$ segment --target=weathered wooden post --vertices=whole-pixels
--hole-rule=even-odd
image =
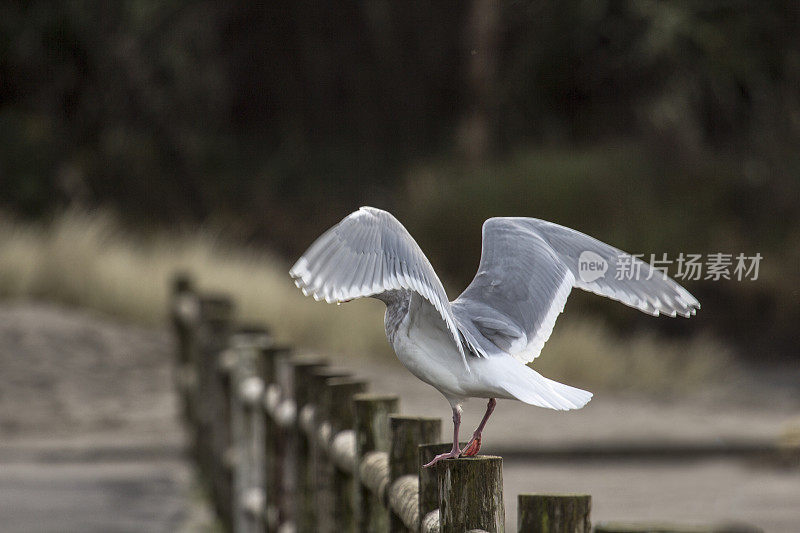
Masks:
[[[198,328],[200,315],[199,302],[191,276],[187,273],[178,273],[173,277],[170,304],[170,315],[176,342],[176,355],[174,381],[181,397],[182,413],[185,422],[191,426],[196,423],[195,404],[197,381],[196,356]]]
[[[445,533],[461,533],[474,529],[484,530],[490,533],[503,532],[505,519],[502,486],[502,458],[494,456],[478,456],[474,457],[444,460],[438,463],[438,474],[440,521],[440,532]]]
[[[325,367],[328,363],[323,360],[294,360],[289,362],[292,367],[293,395],[296,403],[297,415],[293,440],[295,447],[294,453],[295,467],[296,507],[295,511],[297,531],[301,533],[315,533],[314,482],[314,471],[310,462],[311,456],[310,440],[303,429],[304,424],[313,424],[313,406],[311,401],[314,397],[314,391],[311,382],[311,373],[315,370]]]
[[[425,532],[438,529],[440,521],[439,508],[438,465],[422,469],[422,465],[429,463],[437,455],[450,451],[453,443],[437,443],[435,444],[424,444],[418,447],[418,462],[420,466],[418,471],[419,487],[419,505],[420,531]],[[462,450],[466,443],[461,443]]]
[[[420,465],[418,447],[422,444],[438,441],[441,435],[441,419],[395,415],[391,415],[389,420],[392,438],[389,456],[390,475],[389,479],[390,495],[405,504],[402,512],[403,516],[399,516],[397,512],[390,512],[390,532],[418,531],[419,526],[418,481]],[[407,478],[405,484],[400,478]]]
[[[315,488],[314,505],[316,526],[315,531],[323,533],[333,530],[332,513],[332,472],[333,466],[329,456],[327,448],[331,433],[331,428],[325,400],[329,380],[333,378],[349,378],[352,374],[340,368],[323,367],[311,371],[310,381],[314,396],[312,402],[313,408],[306,423],[304,428],[308,435],[310,446],[310,459],[313,474],[311,482]]]
[[[518,499],[518,511],[517,530],[521,533],[591,533],[590,513],[591,507],[591,495],[571,494],[519,494]]]
[[[280,480],[279,514],[278,519],[279,527],[285,526],[287,531],[295,530],[297,482],[296,469],[297,417],[297,405],[292,394],[294,368],[288,363],[291,361],[289,353],[284,353],[277,360],[277,378],[280,392],[274,405],[273,414],[274,420],[280,428],[280,437],[276,449],[278,460],[276,466],[281,472],[275,476]]]
[[[171,281],[170,306],[169,312],[176,338],[177,346],[176,359],[179,364],[185,363],[190,360],[189,353],[187,349],[186,334],[187,317],[194,315],[196,316],[199,311],[197,305],[195,287],[192,277],[187,272],[179,272],[174,275]],[[182,296],[189,296],[192,298],[184,300]]]
[[[640,522],[603,522],[596,525],[594,529],[594,533],[764,533],[763,529],[750,524],[737,522],[731,523],[723,523],[715,525],[685,525],[664,523]]]
[[[228,345],[234,310],[233,302],[229,297],[222,295],[202,295],[199,300],[200,316],[198,360],[197,364],[198,374],[197,396],[194,402],[197,407],[197,420],[195,435],[198,459],[202,473],[210,486],[218,515],[229,524],[231,516],[229,494],[225,494],[226,471],[223,456],[226,447],[219,448],[220,435],[227,431],[227,406],[218,373],[218,359]]]
[[[327,385],[323,401],[325,415],[330,423],[329,451],[333,467],[332,472],[332,516],[336,532],[356,532],[355,513],[355,489],[353,472],[355,467],[355,450],[353,397],[357,394],[366,392],[368,385],[366,381],[343,378],[332,378],[327,380]]]
[[[261,411],[263,419],[264,437],[263,489],[265,493],[267,507],[264,511],[264,530],[275,531],[281,523],[287,522],[291,516],[286,503],[285,479],[288,469],[286,464],[287,456],[287,441],[290,437],[285,427],[273,417],[277,416],[282,402],[291,401],[285,398],[288,387],[287,383],[280,383],[279,369],[283,367],[290,356],[291,350],[287,347],[269,343],[260,350],[257,368],[265,387],[263,402]],[[294,417],[294,410],[291,409],[290,417]],[[283,419],[288,414],[282,414]]]
[[[235,529],[236,494],[235,479],[235,469],[239,458],[238,451],[234,446],[235,436],[239,431],[237,427],[240,422],[238,418],[238,398],[234,391],[234,373],[236,368],[238,356],[237,352],[230,346],[218,355],[215,379],[218,396],[211,432],[212,445],[216,459],[216,472],[214,476],[215,489],[222,504],[220,515],[223,522],[231,532]]]
[[[264,471],[264,427],[261,412],[264,384],[257,372],[257,367],[260,363],[259,352],[271,342],[265,327],[245,327],[240,329],[232,336],[229,356],[234,358],[233,367],[229,374],[232,428],[229,458],[233,475],[234,529],[235,533],[261,533],[264,529],[265,494],[263,477]]]
[[[356,454],[356,467],[354,472],[356,489],[356,503],[357,511],[356,516],[357,530],[380,533],[388,531],[389,525],[388,515],[377,495],[373,493],[366,487],[362,478],[361,468],[366,455],[379,452],[387,453],[391,446],[391,434],[389,424],[389,416],[399,410],[399,400],[397,396],[361,394],[355,396],[353,401],[355,424]]]

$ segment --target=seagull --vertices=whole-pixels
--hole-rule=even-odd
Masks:
[[[453,443],[451,451],[436,456],[425,468],[445,459],[476,455],[481,447],[481,435],[498,399],[518,400],[539,407],[561,410],[579,409],[588,403],[593,393],[547,379],[528,366],[540,353],[573,287],[605,296],[649,314],[692,317],[701,306],[691,294],[661,271],[633,256],[578,231],[540,219],[517,217],[488,218],[482,226],[482,251],[477,274],[462,294],[451,303],[429,260],[403,225],[389,212],[371,207],[361,207],[319,237],[291,268],[290,275],[304,295],[337,304],[364,297],[374,297],[386,303],[385,332],[400,362],[416,377],[437,389],[449,401],[453,416]],[[463,402],[468,398],[488,399],[487,410],[464,450],[460,450],[459,435]]]

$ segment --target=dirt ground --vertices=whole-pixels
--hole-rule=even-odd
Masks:
[[[583,493],[592,495],[592,521],[640,521],[669,523],[689,526],[708,524],[752,524],[768,532],[796,533],[800,528],[800,465],[796,456],[791,467],[761,458],[754,450],[773,447],[776,442],[800,433],[800,368],[793,367],[732,376],[695,392],[655,398],[643,393],[622,395],[600,390],[583,410],[558,412],[509,401],[500,401],[484,432],[482,452],[504,456],[504,494],[508,531],[516,531],[517,494],[531,492]],[[372,391],[399,395],[402,413],[442,417],[444,438],[450,437],[450,406],[436,390],[414,378],[395,361],[353,363],[342,359],[333,359],[337,366],[356,369],[355,374],[368,379]],[[466,441],[484,413],[485,401],[473,399],[464,406],[462,438]],[[579,458],[535,459],[525,455],[537,450],[561,450],[568,448],[597,453]]]
[[[121,324],[100,315],[45,304],[21,303],[0,305],[0,525],[3,532],[166,532],[199,530],[211,521],[193,486],[193,473],[183,454],[185,440],[177,416],[177,404],[172,388],[169,332],[148,330]]]
[[[184,440],[171,378],[171,339],[167,330],[151,330],[122,324],[98,314],[39,303],[0,304],[0,523],[4,532],[67,532],[200,531],[210,529],[211,520],[193,484],[192,471],[183,454]],[[734,455],[665,455],[653,461],[634,457],[547,461],[526,459],[524,452],[543,447],[592,446],[603,449],[626,443],[648,447],[752,445],[771,443],[796,424],[800,406],[796,375],[780,374],[753,376],[751,381],[730,383],[688,395],[657,399],[599,393],[585,409],[570,413],[558,413],[502,401],[484,433],[484,451],[508,454],[504,466],[507,521],[511,532],[516,519],[515,495],[522,492],[588,492],[593,496],[593,520],[660,520],[686,524],[741,520],[775,532],[796,532],[800,517],[800,470],[758,462]],[[370,381],[372,390],[399,394],[404,413],[442,417],[445,436],[450,433],[449,410],[442,396],[391,361],[337,361]],[[465,429],[477,424],[484,404],[474,399],[465,409]]]

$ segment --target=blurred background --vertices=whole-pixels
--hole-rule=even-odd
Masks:
[[[704,305],[692,320],[655,319],[591,295],[573,294],[536,368],[579,386],[673,397],[713,385],[727,398],[746,391],[780,390],[765,402],[772,409],[796,405],[800,330],[800,12],[793,2],[607,0],[603,1],[441,1],[243,2],[123,0],[118,2],[3,2],[0,9],[0,307],[36,300],[89,309],[147,328],[165,324],[169,277],[177,270],[190,270],[203,288],[232,292],[243,319],[267,321],[282,340],[359,359],[393,358],[383,335],[381,304],[360,303],[334,308],[304,300],[288,279],[288,267],[320,233],[362,204],[391,210],[418,240],[453,298],[473,277],[480,254],[480,226],[489,216],[534,216],[569,226],[635,254],[723,254],[762,256],[757,280],[691,280],[683,283]],[[24,377],[31,367],[8,352],[4,365],[22,376],[8,381],[5,432],[23,434],[35,424],[13,419],[32,384]],[[36,324],[35,313],[19,324]]]
[[[705,306],[693,323],[651,320],[619,310],[619,326],[671,328],[672,332],[714,331],[752,360],[797,354],[800,287],[800,14],[792,3],[615,1],[605,2],[351,2],[332,3],[136,2],[9,2],[2,5],[0,75],[0,207],[17,222],[48,223],[64,212],[103,212],[140,238],[160,231],[195,233],[198,226],[291,262],[319,233],[362,204],[391,209],[416,237],[455,295],[473,276],[480,252],[479,225],[493,215],[534,216],[574,227],[633,253],[761,253],[764,257],[757,282],[701,281],[687,284]]]

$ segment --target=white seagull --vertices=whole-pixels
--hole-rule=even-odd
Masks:
[[[539,355],[573,286],[613,299],[655,316],[661,314],[689,317],[701,306],[689,292],[658,270],[628,254],[573,229],[534,218],[510,217],[492,218],[483,223],[481,260],[475,278],[459,297],[450,303],[442,284],[424,253],[402,224],[390,212],[363,206],[319,237],[291,269],[290,275],[304,294],[333,304],[363,297],[374,297],[386,303],[385,332],[400,361],[413,375],[439,390],[452,406],[454,428],[452,451],[436,456],[426,467],[443,459],[475,455],[480,447],[482,432],[498,398],[511,399],[542,407],[560,410],[580,409],[592,398],[592,393],[550,380],[527,366]],[[459,448],[459,431],[463,401],[471,397],[488,399],[487,411],[464,451]]]

